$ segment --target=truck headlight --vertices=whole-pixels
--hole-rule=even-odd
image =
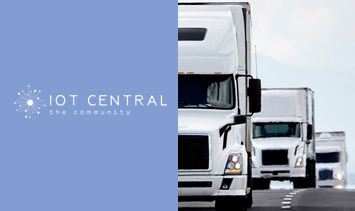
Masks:
[[[342,173],[338,173],[334,175],[334,179],[341,180],[343,179],[343,174]]]
[[[299,157],[296,162],[295,166],[298,167],[303,167],[303,158],[301,157]]]
[[[231,154],[228,159],[225,170],[225,174],[241,174],[242,172],[242,162],[243,162],[242,158],[242,154]]]

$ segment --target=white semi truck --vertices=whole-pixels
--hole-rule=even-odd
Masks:
[[[346,171],[347,155],[345,141],[346,137],[344,131],[337,131],[333,132],[316,132],[316,158],[317,162],[316,166],[317,172],[317,187],[325,187],[344,188],[347,183],[347,176]]]
[[[262,111],[254,116],[252,120],[253,124],[253,152],[252,156],[253,166],[252,170],[253,180],[253,187],[257,189],[267,189],[270,185],[270,180],[288,180],[293,181],[294,188],[315,187],[315,151],[314,120],[314,94],[312,90],[308,88],[270,88],[262,90]]]
[[[250,7],[248,3],[219,2],[217,3],[189,2],[179,2],[178,9],[178,103],[178,193],[179,201],[215,201],[216,210],[244,210],[252,205],[251,172],[251,115],[260,111],[261,91],[259,79],[252,79],[250,64]]]

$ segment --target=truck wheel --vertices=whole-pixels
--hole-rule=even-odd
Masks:
[[[217,199],[216,198],[215,207],[216,211],[244,211],[247,209],[246,204],[247,206],[246,197],[222,197]]]
[[[308,182],[307,186],[310,188],[314,188],[316,187],[316,183],[315,172],[316,171],[315,166],[315,161],[309,161],[309,166],[308,171],[309,169],[307,176],[307,184]]]
[[[316,171],[315,166],[315,161],[310,161],[312,160],[307,159],[306,166],[306,177],[304,178],[298,178],[293,181],[293,185],[295,189],[298,188],[315,188],[316,184],[315,171]]]
[[[251,208],[253,203],[253,193],[252,195],[253,190],[251,188],[250,191],[247,195],[246,202],[246,204],[247,208]]]
[[[307,185],[307,179],[305,178],[298,178],[293,180],[293,185],[294,189],[305,188]]]
[[[253,189],[258,189],[260,190],[269,189],[270,185],[270,180],[264,179],[253,179],[252,183]]]
[[[272,181],[268,180],[264,180],[263,183],[263,189],[269,189],[270,187],[270,182]]]

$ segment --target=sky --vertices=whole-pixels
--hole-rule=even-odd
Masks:
[[[315,123],[316,131],[346,131],[346,141],[349,160],[347,167],[349,173],[355,174],[355,154],[350,153],[355,149],[355,129],[353,129],[355,116],[354,108],[355,102],[355,56],[354,52],[355,46],[355,1],[349,0],[332,1],[326,0],[270,0],[266,1],[258,0],[251,0],[253,41],[257,49],[257,59],[258,75],[262,80],[262,87],[310,87],[315,93]]]

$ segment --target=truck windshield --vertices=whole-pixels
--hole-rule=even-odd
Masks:
[[[232,109],[235,105],[233,75],[178,75],[178,108],[191,108],[214,109]]]
[[[300,124],[298,123],[254,123],[253,126],[253,138],[259,138],[278,137],[300,137]]]
[[[340,159],[340,157],[339,152],[332,152],[328,153],[316,153],[316,157],[317,163],[338,163]]]

